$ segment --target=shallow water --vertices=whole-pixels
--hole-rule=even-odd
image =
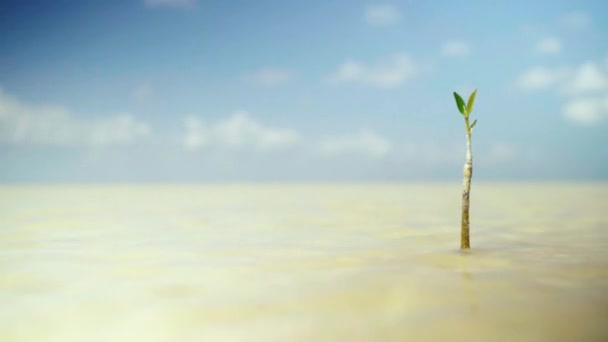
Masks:
[[[552,184],[496,184],[475,182],[472,193],[472,252],[459,253],[460,184],[288,185],[244,185],[0,186],[0,341],[168,341],[189,340],[306,341],[310,340],[417,341],[608,341],[608,183]]]

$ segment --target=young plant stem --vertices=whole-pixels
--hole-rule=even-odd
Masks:
[[[464,165],[463,176],[462,210],[461,223],[461,249],[470,249],[470,236],[469,232],[470,228],[469,221],[470,193],[470,188],[473,169],[472,160],[472,155],[471,138],[472,128],[469,123],[469,119],[466,115],[465,120],[467,133],[466,136],[466,160]]]

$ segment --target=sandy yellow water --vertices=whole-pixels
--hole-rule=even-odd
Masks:
[[[472,252],[459,253],[460,184],[420,184],[204,185],[25,185],[0,186],[0,341],[452,341],[608,341],[608,183],[525,183],[497,184],[474,182],[472,193]]]

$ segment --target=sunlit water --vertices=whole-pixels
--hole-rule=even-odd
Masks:
[[[0,186],[0,341],[355,341],[451,341],[608,341],[608,183],[555,184],[493,184],[474,182],[472,196],[472,251],[466,255],[459,252],[460,184],[304,185],[248,185]]]

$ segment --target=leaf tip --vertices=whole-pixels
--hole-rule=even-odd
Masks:
[[[460,95],[456,92],[454,90],[453,94],[459,111],[462,115],[466,115],[465,108],[466,110],[466,106],[464,101]]]
[[[471,94],[468,100],[466,107],[467,113],[469,114],[472,112],[474,103],[476,97],[477,89],[475,89]]]

